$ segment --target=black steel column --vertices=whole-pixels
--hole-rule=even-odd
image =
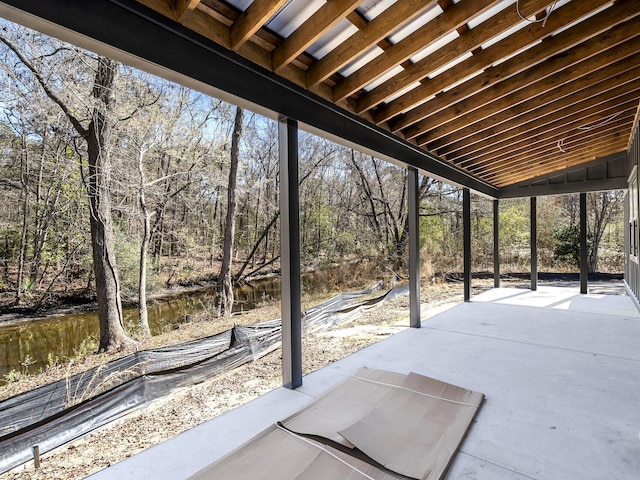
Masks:
[[[470,194],[470,190],[467,188],[463,188],[463,266],[464,288],[464,301],[467,302],[471,300],[471,217]]]
[[[292,389],[299,387],[302,383],[302,330],[300,266],[299,201],[298,176],[298,121],[283,117],[278,121],[279,131],[279,160],[281,247],[281,291],[283,386]]]
[[[494,280],[494,288],[500,288],[500,267],[499,244],[499,200],[493,200],[493,258]]]
[[[538,271],[537,266],[537,197],[530,197],[530,237],[531,259],[531,290],[533,291],[537,290]]]
[[[588,291],[588,263],[587,240],[587,194],[583,192],[584,193],[580,193],[580,293],[585,295]]]
[[[420,328],[421,324],[420,309],[420,263],[419,240],[419,225],[418,170],[413,167],[408,167],[408,208],[409,248],[409,265],[410,327],[416,328]]]

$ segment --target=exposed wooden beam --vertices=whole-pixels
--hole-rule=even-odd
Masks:
[[[411,111],[393,124],[394,130],[401,126],[405,135],[412,138],[447,122],[459,116],[493,102],[514,91],[526,87],[534,82],[552,75],[605,49],[610,48],[640,33],[635,22],[624,23],[640,13],[633,2],[626,1],[612,6],[597,17],[593,17],[534,46],[524,53],[486,70],[481,74],[438,96],[433,100]],[[446,110],[440,114],[434,114]]]
[[[513,156],[507,160],[494,163],[482,168],[481,176],[492,181],[498,178],[506,178],[527,171],[531,174],[531,170],[537,166],[553,164],[567,160],[581,155],[586,162],[583,149],[596,149],[607,143],[610,138],[626,137],[631,120],[627,117],[617,119],[612,123],[593,131],[586,132],[581,136],[565,141],[562,152],[555,142],[550,142],[546,145],[533,149],[526,153]],[[532,178],[541,175],[536,173]],[[589,155],[592,154],[586,150]]]
[[[467,22],[500,0],[435,0],[445,12],[395,45],[388,38],[435,5],[433,1],[400,0],[369,22],[356,9],[360,1],[329,0],[285,40],[263,27],[287,0],[253,0],[243,13],[221,0],[137,0],[267,70],[334,103],[427,150],[445,157],[447,162],[485,182],[500,186],[589,160],[594,155],[611,153],[630,131],[628,115],[640,95],[640,20],[636,0],[617,0],[606,8],[610,0],[580,0],[547,13],[554,0],[518,0],[522,16],[546,19],[546,24],[532,23],[483,50],[481,46],[521,21],[513,3],[471,29]],[[357,33],[317,61],[304,51],[345,17],[359,29]],[[386,52],[343,80],[335,73],[377,44]],[[460,36],[414,64],[409,58],[435,41],[456,30]],[[607,120],[618,108],[624,111],[600,129],[580,133],[575,139],[571,132],[583,124]],[[397,65],[404,70],[368,92],[362,89]],[[429,75],[469,52],[471,57],[429,79]],[[559,151],[556,144],[566,132],[567,154]],[[397,97],[397,92],[417,83],[421,85]],[[585,17],[597,10],[601,10],[590,19]]]
[[[482,171],[483,177],[500,176],[507,176],[519,171],[523,168],[528,168],[532,165],[549,161],[575,153],[584,146],[596,146],[608,135],[618,134],[625,137],[627,127],[631,122],[629,111],[623,111],[622,115],[603,125],[593,124],[595,128],[591,130],[567,132],[565,136],[559,135],[543,145],[535,146],[525,152],[498,160],[481,167],[474,167],[466,169],[470,172]],[[563,139],[562,150],[558,146],[557,139]]]
[[[453,61],[463,55],[474,50],[484,43],[510,28],[521,20],[514,8],[507,8],[498,15],[490,18],[474,29],[468,29],[458,38],[424,58],[412,64],[399,73],[360,97],[356,103],[356,112],[361,113],[374,107],[394,95],[399,91],[415,83],[424,79],[431,73]],[[377,117],[384,121],[392,116],[381,115]]]
[[[191,11],[195,10],[198,5],[200,4],[201,0],[174,0],[173,8],[175,13],[175,19],[180,21],[185,12]]]
[[[479,52],[472,57],[451,68],[430,80],[425,80],[422,85],[408,92],[376,111],[375,118],[377,123],[381,123],[399,115],[391,123],[391,129],[397,131],[423,119],[430,114],[430,110],[426,108],[426,104],[411,111],[405,115],[400,115],[404,111],[419,104],[428,98],[441,92],[446,88],[456,82],[484,69],[519,50],[549,36],[556,29],[581,17],[606,3],[606,0],[588,0],[571,6],[567,5],[561,8],[550,17],[545,27],[538,23],[533,24],[520,30]],[[526,58],[530,58],[530,52],[527,52]]]
[[[463,116],[467,125],[484,119],[513,105],[526,101],[536,95],[544,94],[564,83],[588,74],[593,71],[614,63],[620,59],[640,51],[640,31],[632,21],[609,31],[563,54],[516,76],[512,82],[503,82],[496,85],[471,99],[464,100],[434,118],[425,119],[403,131],[409,139],[417,136],[416,141],[419,145],[424,145],[464,127],[459,120]],[[624,42],[625,38],[630,40]]]
[[[180,23],[191,30],[227,48],[230,48],[230,31],[229,27],[207,14],[197,9],[195,10],[186,10],[181,17]]]
[[[462,0],[458,3],[453,5],[440,15],[388,49],[385,54],[377,57],[362,68],[338,83],[334,88],[334,101],[342,100],[370,83],[376,78],[390,70],[430,44],[464,24],[470,19],[486,10],[496,3],[496,0]]]
[[[632,98],[636,98],[636,104],[640,96],[640,76],[632,81],[596,96],[574,103],[567,107],[553,108],[553,105],[527,116],[527,122],[505,129],[503,133],[496,135],[476,144],[447,155],[448,159],[463,167],[470,165],[475,160],[486,155],[499,154],[505,149],[513,146],[522,140],[526,141],[544,132],[548,132],[556,128],[562,128],[574,120],[578,121],[585,116],[597,113],[603,109],[610,108],[625,102]]]
[[[413,0],[400,0],[367,23],[348,39],[310,67],[307,73],[307,83],[309,87],[325,80],[341,68],[398,29],[403,25],[413,20],[428,9],[433,7],[434,1],[430,2],[426,1],[417,2]]]
[[[536,167],[535,172],[531,169],[525,169],[521,172],[510,177],[501,179],[496,179],[490,183],[499,188],[515,184],[537,176],[547,175],[583,164],[607,156],[619,153],[624,151],[624,140],[618,135],[605,138],[598,146],[586,146],[574,155],[564,157],[561,159],[541,164]]]
[[[278,47],[274,51],[272,55],[272,67],[275,72],[279,72],[283,67],[294,59],[347,15],[357,7],[361,0],[329,0],[323,6],[297,29]]]
[[[496,143],[494,152],[489,152],[469,158],[457,158],[453,160],[455,164],[470,169],[493,163],[499,163],[514,156],[531,152],[540,147],[546,148],[551,144],[558,145],[558,142],[571,140],[575,136],[585,133],[579,129],[586,125],[591,125],[606,121],[620,115],[629,110],[635,110],[640,99],[640,89],[620,97],[582,111],[538,128],[502,142],[502,145]]]
[[[548,92],[544,95],[534,96],[523,102],[511,105],[506,109],[478,122],[466,126],[452,134],[446,135],[428,144],[428,148],[437,150],[444,146],[454,152],[464,147],[489,138],[501,132],[507,127],[503,125],[513,122],[523,123],[535,110],[535,115],[543,115],[558,109],[556,105],[561,108],[583,98],[595,95],[601,91],[609,90],[617,86],[634,80],[639,72],[640,64],[640,54],[636,54],[574,80],[565,82],[560,86]],[[539,108],[545,108],[543,112],[537,113]]]
[[[527,153],[512,157],[507,161],[499,162],[483,169],[479,176],[485,180],[492,183],[506,179],[510,179],[524,172],[531,178],[547,173],[538,170],[539,166],[557,165],[571,158],[582,158],[583,163],[603,155],[593,153],[598,149],[609,144],[618,142],[622,144],[626,141],[632,122],[632,117],[628,113],[626,117],[618,118],[614,122],[596,130],[584,133],[584,135],[567,140],[564,145],[564,152],[560,151],[556,144],[552,142],[545,147],[536,148]]]
[[[254,0],[233,24],[231,28],[231,49],[236,51],[270,20],[288,0]]]

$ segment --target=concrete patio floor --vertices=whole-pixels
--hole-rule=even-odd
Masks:
[[[629,298],[621,295],[579,295],[577,288],[540,286],[537,292],[514,288],[493,289],[474,298],[472,302],[455,306],[424,321],[422,329],[408,329],[305,377],[303,386],[294,391],[281,388],[124,461],[91,476],[91,480],[183,479],[237,447],[271,424],[298,410],[311,400],[363,366],[405,373],[412,371],[484,393],[487,397],[446,478],[470,480],[575,479],[640,479],[640,316]]]

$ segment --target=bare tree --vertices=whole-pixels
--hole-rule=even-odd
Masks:
[[[231,274],[231,267],[235,229],[235,215],[237,203],[236,194],[237,175],[239,162],[239,144],[243,126],[244,115],[244,111],[241,107],[236,107],[230,154],[230,167],[228,180],[227,197],[227,208],[223,249],[223,257],[220,272],[218,276],[216,301],[217,305],[218,315],[227,315],[231,313],[234,299],[233,288],[233,284]]]
[[[114,238],[109,190],[110,184],[110,138],[114,121],[113,114],[115,103],[113,92],[118,64],[108,58],[100,56],[96,59],[93,80],[93,88],[87,99],[84,119],[76,114],[76,109],[63,96],[56,93],[56,79],[48,82],[42,70],[42,58],[30,60],[14,43],[3,35],[0,35],[0,41],[10,49],[33,76],[44,92],[63,112],[77,133],[86,142],[87,170],[85,178],[90,210],[89,218],[91,234],[94,271],[100,328],[99,351],[111,351],[125,348],[134,343],[124,332],[119,280],[114,248]],[[55,56],[57,50],[48,55]]]
[[[589,272],[595,272],[599,271],[599,255],[600,245],[607,227],[614,221],[616,217],[619,217],[623,207],[623,201],[624,195],[622,191],[605,191],[588,194],[589,206],[593,215],[593,222],[589,222],[590,224],[591,248],[589,254]]]

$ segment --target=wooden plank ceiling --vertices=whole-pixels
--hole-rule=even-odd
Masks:
[[[498,188],[626,150],[640,99],[640,2],[636,0],[436,0],[137,0],[147,6],[290,81],[435,154],[459,168]]]

